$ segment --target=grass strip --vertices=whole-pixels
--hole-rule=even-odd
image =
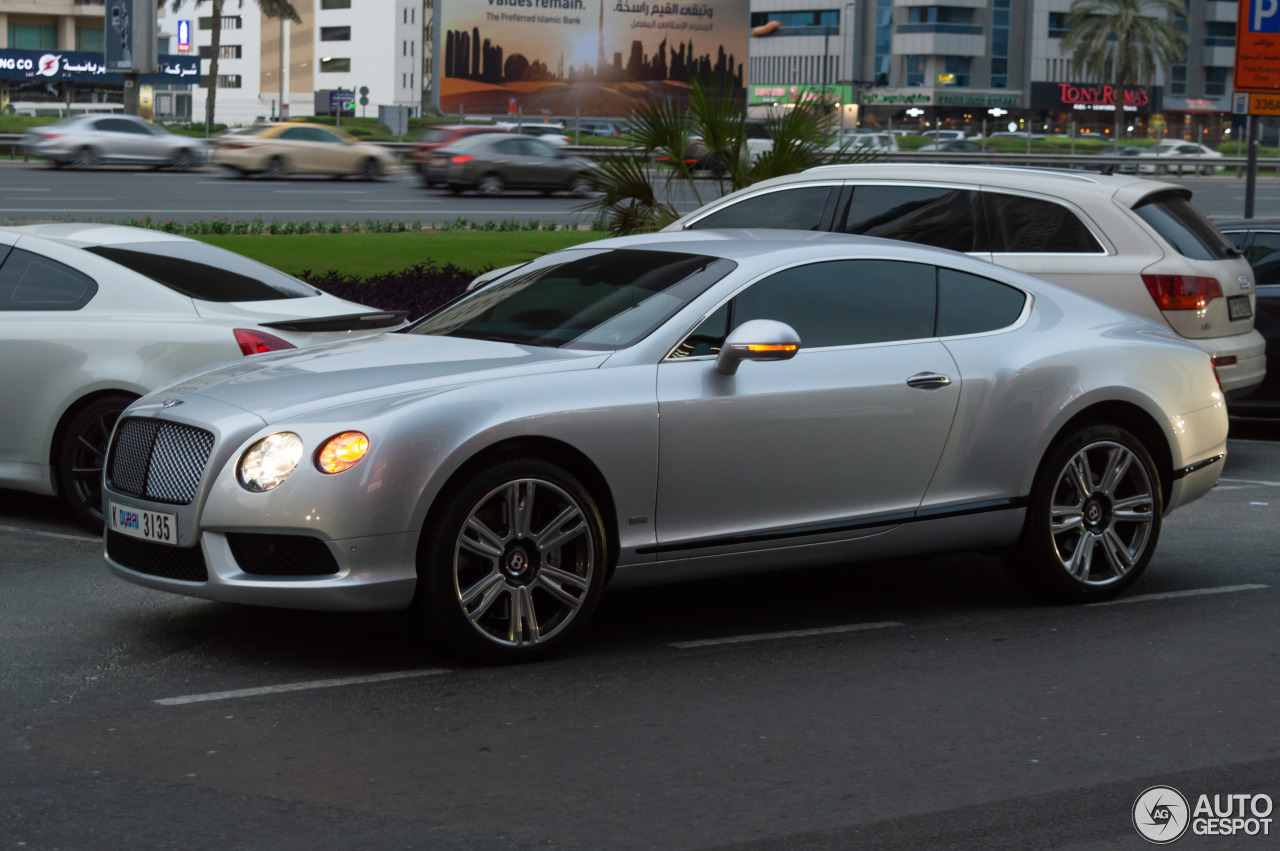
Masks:
[[[607,237],[606,233],[595,231],[527,231],[505,232],[448,231],[444,232],[278,235],[198,235],[191,238],[232,251],[294,275],[307,271],[322,273],[330,270],[361,277],[396,272],[429,260],[440,266],[453,265],[476,272],[527,261],[553,251]]]

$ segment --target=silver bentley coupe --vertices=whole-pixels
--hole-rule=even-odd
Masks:
[[[1059,601],[1098,601],[1131,586],[1151,561],[1165,515],[1212,489],[1223,466],[1228,428],[1224,402],[1209,355],[1157,324],[1024,274],[957,253],[895,241],[828,233],[709,230],[605,240],[550,254],[472,290],[402,331],[266,355],[192,374],[133,403],[116,423],[104,474],[105,554],[112,572],[139,585],[214,600],[308,609],[369,610],[409,608],[451,651],[485,662],[536,659],[562,646],[583,628],[609,582],[649,581],[960,550],[997,551],[1036,588]]]

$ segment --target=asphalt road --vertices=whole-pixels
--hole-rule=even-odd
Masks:
[[[969,554],[904,563],[848,566],[610,592],[574,652],[533,667],[475,669],[422,648],[403,617],[271,611],[184,599],[132,586],[107,574],[97,544],[66,523],[52,502],[0,490],[0,833],[9,848],[351,849],[356,848],[1112,849],[1148,847],[1131,824],[1133,802],[1147,787],[1167,783],[1187,795],[1280,794],[1277,656],[1280,644],[1280,431],[1264,426],[1231,441],[1226,471],[1215,492],[1169,517],[1149,573],[1117,605],[1053,607],[1036,602],[991,559]],[[1177,848],[1275,848],[1273,837],[1205,837],[1186,834]]]
[[[593,214],[575,211],[584,201],[563,195],[545,196],[532,192],[507,194],[497,199],[469,194],[455,197],[442,190],[424,190],[410,172],[397,172],[378,182],[308,176],[282,181],[239,179],[212,167],[185,174],[147,169],[105,168],[92,171],[56,170],[34,163],[0,163],[0,221],[90,220],[112,221],[147,217],[185,222],[216,218],[361,222],[369,219],[432,223],[451,222],[459,218],[481,221],[505,219],[589,223]],[[1212,217],[1238,217],[1244,214],[1244,180],[1223,176],[1182,178],[1194,192],[1193,203]],[[1255,207],[1257,216],[1280,216],[1280,182],[1269,171],[1259,181]],[[685,213],[718,196],[714,181],[699,181],[700,200],[678,194],[673,204]]]

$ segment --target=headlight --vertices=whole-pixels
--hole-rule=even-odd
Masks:
[[[285,432],[269,435],[256,442],[241,458],[238,468],[239,482],[248,490],[259,492],[270,490],[283,483],[297,467],[303,455],[303,443],[300,437],[292,433]]]
[[[316,465],[324,473],[335,474],[353,467],[367,454],[370,446],[368,437],[362,433],[352,431],[339,434],[326,441],[316,456]]]

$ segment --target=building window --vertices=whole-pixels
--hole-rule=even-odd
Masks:
[[[829,27],[833,35],[839,30],[839,10],[828,10],[764,12],[753,12],[750,16],[750,24],[752,28],[764,25],[771,21],[778,21],[782,26],[782,35],[823,35]]]
[[[233,16],[223,15],[221,26],[222,30],[241,30],[242,20],[240,16]],[[198,17],[198,29],[203,30],[212,30],[212,16]]]
[[[220,45],[219,52],[219,59],[237,59],[242,58],[242,45]],[[201,59],[208,59],[212,58],[212,46],[200,46],[198,50]]]
[[[1187,91],[1187,64],[1174,64],[1171,69],[1170,93],[1177,95],[1185,95]]]
[[[945,74],[938,80],[939,84],[960,87],[970,87],[970,78],[971,58],[966,56],[945,56]]]
[[[320,41],[350,41],[351,33],[351,26],[328,26],[320,28]]]
[[[890,79],[890,63],[892,48],[892,0],[877,0],[875,27],[875,55],[873,71],[874,85],[879,86],[888,86]]]
[[[56,26],[24,25],[8,24],[8,47],[23,49],[34,49],[57,50]]]
[[[1067,20],[1069,16],[1069,12],[1049,12],[1048,35],[1049,39],[1059,39],[1065,36],[1069,31]]]
[[[221,89],[237,89],[242,87],[242,79],[241,75],[231,74],[226,75],[218,75],[218,87]]]
[[[1008,66],[1010,22],[1010,0],[994,0],[992,15],[991,36],[991,69],[989,86],[993,89],[1007,89],[1009,85],[1008,76]]]
[[[1203,43],[1207,47],[1221,46],[1235,47],[1236,23],[1232,22],[1223,22],[1211,21],[1206,23],[1206,36]]]
[[[104,30],[101,28],[84,28],[78,27],[76,31],[76,50],[100,52],[104,51]]]
[[[1204,94],[1208,96],[1216,96],[1225,94],[1227,80],[1232,69],[1227,67],[1214,67],[1210,66],[1205,68],[1205,81]]]
[[[320,70],[327,73],[350,72],[351,68],[351,62],[350,58],[339,58],[325,57],[320,60]]]
[[[906,55],[906,66],[907,70],[906,81],[908,86],[924,86],[925,55]]]
[[[945,23],[968,24],[973,22],[973,9],[961,7],[933,6],[913,6],[908,9],[908,23]]]
[[[351,8],[351,0],[321,0],[320,5],[321,10],[340,9],[347,9]]]

